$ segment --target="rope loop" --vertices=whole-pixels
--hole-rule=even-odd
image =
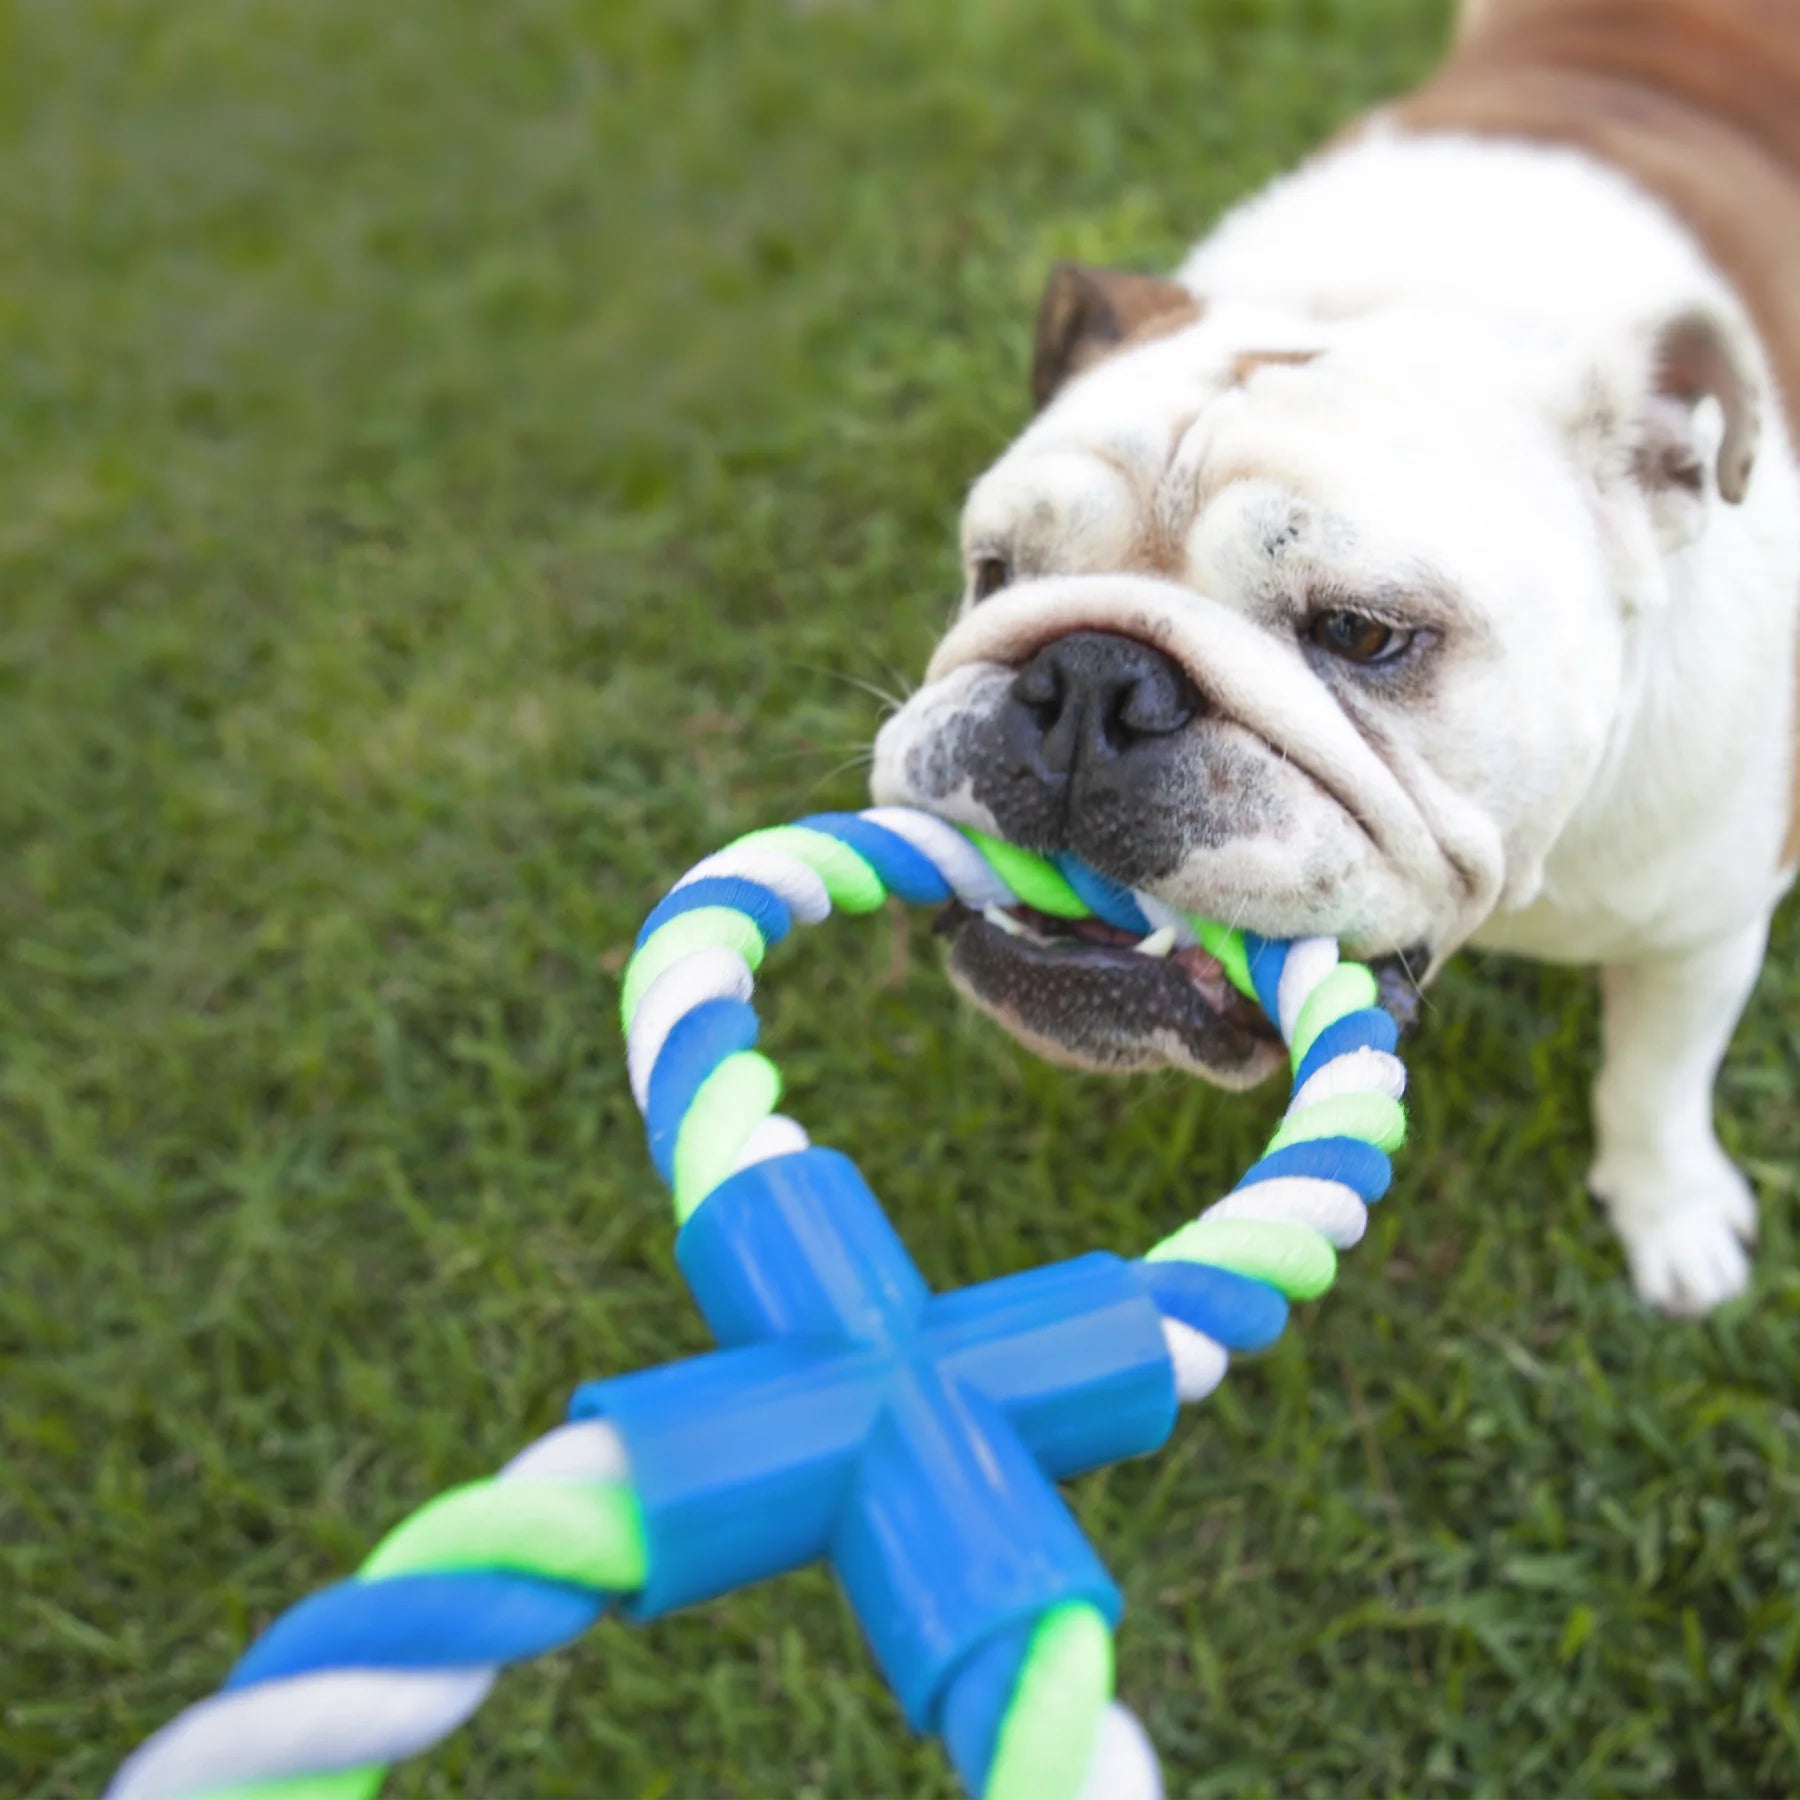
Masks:
[[[779,1111],[780,1072],[760,1049],[751,997],[765,955],[797,926],[880,908],[888,899],[1102,921],[1156,945],[1199,945],[1282,1034],[1293,1072],[1289,1103],[1264,1152],[1232,1190],[1128,1265],[1093,1258],[1141,1297],[1150,1368],[1164,1395],[1195,1402],[1219,1385],[1234,1353],[1262,1348],[1281,1334],[1292,1302],[1321,1296],[1390,1180],[1390,1154],[1405,1141],[1404,1073],[1372,973],[1322,938],[1280,943],[1190,915],[1151,894],[1127,890],[1067,857],[1046,858],[922,812],[880,806],[753,832],[693,866],[648,916],[622,980],[621,1007],[631,1088],[688,1247],[693,1222],[728,1182],[739,1192],[705,1216],[711,1222],[743,1212],[745,1173],[819,1157],[803,1127]],[[219,1693],[184,1712],[131,1755],[106,1792],[111,1800],[371,1800],[390,1763],[437,1742],[475,1711],[504,1663],[554,1649],[586,1629],[610,1603],[653,1590],[655,1493],[668,1471],[632,1468],[623,1427],[580,1412],[534,1445],[492,1478],[449,1491],[389,1532],[353,1579],[322,1591],[281,1616],[240,1660]],[[1155,1756],[1135,1719],[1114,1701],[1110,1613],[1080,1596],[1016,1617],[955,1662],[928,1710],[969,1790],[987,1800],[1149,1800],[1161,1790]],[[897,1241],[870,1195],[862,1245]],[[909,1266],[881,1303],[919,1307]],[[769,1369],[778,1400],[795,1351],[775,1344]],[[655,1382],[670,1369],[594,1385]]]

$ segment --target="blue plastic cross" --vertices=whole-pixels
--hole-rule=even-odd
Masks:
[[[815,1149],[749,1167],[716,1188],[679,1234],[677,1260],[722,1348],[701,1357],[581,1387],[571,1416],[608,1418],[624,1437],[645,1521],[650,1579],[630,1609],[649,1617],[822,1558],[831,1564],[914,1727],[944,1732],[959,1766],[982,1763],[1031,1624],[1051,1605],[1086,1600],[1116,1623],[1121,1597],[1052,1484],[1056,1479],[1157,1448],[1170,1433],[1178,1406],[1154,1291],[1161,1269],[1098,1253],[933,1297],[860,1173],[838,1153]]]

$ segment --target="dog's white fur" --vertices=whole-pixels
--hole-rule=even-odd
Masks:
[[[1793,873],[1780,868],[1791,794],[1796,614],[1800,599],[1800,472],[1743,308],[1685,231],[1640,191],[1583,154],[1522,144],[1389,134],[1374,128],[1233,212],[1179,272],[1206,311],[1186,328],[1110,357],[1068,385],[972,491],[963,528],[970,560],[1004,537],[1034,579],[965,614],[936,657],[926,686],[879,738],[874,788],[882,801],[916,800],[908,756],[984,671],[1081,622],[1152,637],[1267,742],[1292,752],[1306,826],[1291,866],[1239,866],[1227,851],[1194,857],[1169,884],[1169,899],[1276,931],[1317,928],[1394,946],[1425,935],[1439,957],[1463,942],[1604,968],[1604,1063],[1595,1088],[1595,1185],[1624,1240],[1639,1293],[1669,1311],[1700,1312],[1744,1288],[1754,1202],[1713,1133],[1713,1080],[1760,963],[1771,912]],[[1298,495],[1314,532],[1300,559],[1347,582],[1432,584],[1457,653],[1424,707],[1370,705],[1374,756],[1291,645],[1283,651],[1252,586],[1253,542],[1274,507]],[[1698,309],[1735,343],[1763,397],[1761,442],[1743,504],[1724,504],[1709,473],[1722,424],[1710,400],[1690,414],[1655,398],[1652,366],[1659,328]],[[1709,474],[1702,492],[1645,484],[1630,463],[1644,430],[1691,437]],[[1186,564],[1171,579],[1115,578],[1148,505],[1177,534]],[[1311,917],[1281,899],[1325,867],[1333,877],[1327,912]],[[1241,353],[1323,351],[1316,364],[1231,375]]]

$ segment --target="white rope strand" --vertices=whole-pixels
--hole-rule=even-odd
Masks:
[[[1078,1800],[1162,1800],[1163,1790],[1157,1756],[1143,1725],[1130,1710],[1114,1700],[1104,1710]]]
[[[812,924],[822,922],[832,910],[827,886],[817,872],[796,857],[767,845],[741,844],[714,853],[692,866],[673,887],[671,893],[705,877],[736,877],[765,887],[783,901],[797,922]]]
[[[1336,941],[1328,938],[1311,938],[1294,942],[1288,950],[1278,990],[1279,1027],[1284,1042],[1292,1043],[1301,1009],[1318,985],[1338,964],[1339,954]]]
[[[961,902],[978,912],[990,904],[1006,907],[1017,903],[1017,896],[960,830],[940,819],[905,808],[876,807],[864,810],[859,816],[899,837],[931,862]]]
[[[614,1426],[602,1419],[573,1422],[553,1430],[511,1459],[498,1473],[497,1480],[571,1480],[605,1484],[630,1484],[631,1470],[625,1444]]]
[[[806,1131],[793,1118],[780,1114],[773,1114],[759,1121],[750,1133],[733,1164],[734,1173],[764,1161],[799,1152],[809,1147],[811,1141]]]
[[[140,1746],[114,1776],[105,1800],[185,1800],[217,1789],[402,1760],[432,1746],[460,1726],[484,1701],[499,1671],[495,1664],[412,1671],[374,1668],[327,1669],[227,1690],[187,1710]],[[552,1431],[509,1461],[495,1479],[612,1482],[630,1480],[626,1449],[614,1426],[598,1420],[572,1423]]]
[[[1399,1101],[1406,1090],[1406,1071],[1399,1059],[1390,1053],[1362,1046],[1332,1059],[1315,1072],[1292,1098],[1288,1111],[1293,1112],[1344,1094],[1374,1092]]]
[[[1252,1219],[1308,1226],[1323,1235],[1337,1250],[1352,1247],[1362,1239],[1367,1225],[1367,1209],[1358,1193],[1343,1183],[1305,1176],[1283,1176],[1261,1181],[1230,1193],[1204,1210],[1201,1219]]]
[[[671,1030],[689,1012],[712,999],[725,998],[747,1002],[754,991],[754,976],[741,955],[727,947],[711,946],[697,950],[670,965],[642,995],[627,1035],[627,1066],[631,1091],[640,1110],[645,1109],[652,1070]]]
[[[187,1800],[211,1790],[395,1761],[419,1753],[459,1727],[484,1701],[498,1672],[492,1664],[420,1672],[374,1669],[325,1670],[220,1693],[187,1710],[142,1745],[119,1770],[107,1792],[107,1800]]]
[[[1201,1401],[1214,1390],[1224,1378],[1229,1365],[1228,1352],[1213,1339],[1166,1315],[1161,1318],[1162,1336],[1173,1368],[1178,1401],[1185,1404]]]

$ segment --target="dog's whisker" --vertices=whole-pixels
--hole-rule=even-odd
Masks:
[[[919,681],[907,675],[886,658],[876,655],[873,659],[879,663],[884,673],[894,682],[903,704],[917,692],[920,685]]]
[[[874,761],[873,747],[858,741],[800,746],[768,753],[763,760],[773,764],[792,764],[839,754],[847,751],[851,753],[846,762],[838,766],[845,767],[860,763],[867,765]]]
[[[1422,1011],[1435,1011],[1436,1002],[1427,992],[1418,976],[1412,969],[1404,950],[1395,950],[1394,955],[1413,990]]]
[[[897,707],[902,706],[917,692],[919,682],[899,669],[894,663],[870,647],[862,649],[868,661],[876,667],[892,686],[884,689],[877,683],[869,683],[870,691],[879,693]]]
[[[905,704],[905,698],[863,678],[845,671],[802,662],[794,662],[790,665],[808,673],[846,684],[881,702],[891,711],[899,711]]]
[[[843,679],[872,697],[880,701],[889,712],[900,710],[905,704],[905,698],[882,687],[877,684],[854,676],[844,675]]]
[[[805,791],[809,798],[828,783],[849,770],[858,767],[867,767],[872,760],[872,756],[865,754],[859,754],[843,761],[818,776]]]

